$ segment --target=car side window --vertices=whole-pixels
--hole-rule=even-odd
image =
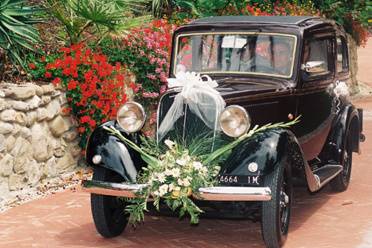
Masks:
[[[337,71],[338,73],[343,72],[347,72],[349,69],[348,56],[348,52],[346,40],[342,37],[338,37],[337,40]]]
[[[321,39],[319,40],[311,40],[308,44],[308,48],[306,49],[309,49],[307,58],[305,61],[305,63],[313,61],[320,61],[325,62],[320,66],[324,69],[325,73],[330,72],[328,57],[329,59],[329,49],[331,42],[329,39]]]

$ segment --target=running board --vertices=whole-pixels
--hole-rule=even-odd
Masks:
[[[313,171],[311,169],[308,163],[306,161],[305,166],[305,173],[309,188],[310,191],[313,192],[317,191],[334,178],[340,173],[342,172],[343,168],[341,165],[336,165],[328,164],[321,167]]]

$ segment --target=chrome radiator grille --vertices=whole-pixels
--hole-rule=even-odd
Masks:
[[[218,117],[217,110],[213,121],[215,127],[212,129],[207,126],[198,116],[191,111],[187,104],[184,104],[183,114],[175,123],[172,129],[168,133],[163,140],[166,139],[177,140],[175,141],[181,142],[186,145],[190,142],[196,137],[202,135],[211,135],[215,136],[217,131]],[[159,103],[157,121],[157,129],[167,113],[169,109],[172,105],[176,92],[169,92],[163,95]],[[211,103],[216,101],[210,96]],[[162,142],[157,137],[158,142]],[[205,96],[208,97],[208,95]]]

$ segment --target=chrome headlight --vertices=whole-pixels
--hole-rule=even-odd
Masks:
[[[231,105],[227,107],[222,111],[222,112],[219,119],[220,126],[223,132],[227,135],[231,137],[238,137],[244,134],[249,130],[251,123],[250,117],[249,116],[247,112],[243,107],[236,105]]]
[[[119,124],[124,130],[126,132],[131,133],[139,131],[143,126],[145,122],[146,118],[146,115],[143,107],[139,103],[133,102],[128,102],[121,106],[117,113],[117,120]]]

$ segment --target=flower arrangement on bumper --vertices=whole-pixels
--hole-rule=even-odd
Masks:
[[[133,224],[144,220],[144,213],[147,209],[147,202],[151,197],[155,207],[159,211],[161,199],[172,211],[178,211],[180,217],[188,214],[191,218],[191,223],[196,224],[199,220],[199,216],[203,211],[193,202],[192,198],[199,198],[199,188],[209,187],[217,185],[216,177],[220,171],[220,167],[234,147],[244,140],[267,129],[276,128],[287,128],[297,123],[299,119],[297,118],[290,122],[284,123],[268,124],[260,127],[256,126],[249,131],[250,122],[238,135],[225,129],[221,125],[221,129],[229,136],[237,138],[233,140],[227,140],[208,134],[201,134],[195,138],[186,146],[183,141],[166,139],[162,142],[158,142],[150,138],[143,137],[140,146],[128,139],[118,130],[112,126],[104,128],[109,132],[131,148],[139,153],[147,165],[137,179],[138,183],[147,185],[136,193],[136,198],[125,199],[129,204],[125,209],[130,215],[129,221]],[[170,87],[178,87],[180,91],[176,96],[174,101],[158,130],[163,133],[158,140],[164,140],[165,135],[172,127],[174,123],[180,116],[179,111],[185,103],[201,116],[208,116],[209,107],[202,104],[195,110],[202,98],[198,98],[199,94],[204,91],[212,92],[219,106],[225,106],[224,100],[214,88],[218,84],[207,76],[205,81],[198,73],[184,73],[169,81]],[[126,131],[134,131],[140,128],[141,124],[131,125],[138,122],[133,120],[134,114],[142,111],[133,111],[139,106],[128,103],[133,112],[126,117],[124,112],[123,119],[128,118],[128,126],[125,119],[118,120],[121,127]],[[231,111],[229,107],[219,109],[220,123],[226,111]],[[226,116],[233,116],[235,111],[241,109],[235,109]],[[213,144],[213,150],[206,148]],[[119,112],[119,117],[122,109],[126,109],[125,104]],[[234,130],[240,130],[237,126]]]

